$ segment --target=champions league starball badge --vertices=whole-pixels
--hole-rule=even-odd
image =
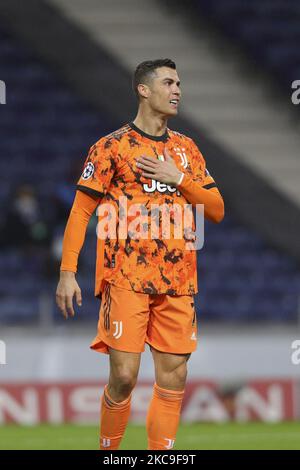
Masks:
[[[85,180],[89,179],[94,173],[95,169],[93,163],[89,162],[85,167],[82,174],[82,178]]]

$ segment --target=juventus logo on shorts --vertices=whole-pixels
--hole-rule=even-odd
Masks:
[[[115,333],[114,331],[113,336],[115,339],[119,339],[121,336],[123,332],[123,322],[121,321],[113,321],[113,323],[115,326]]]

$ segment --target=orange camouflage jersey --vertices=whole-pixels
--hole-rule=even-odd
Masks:
[[[109,226],[108,220],[116,222],[111,214],[108,218],[108,210],[99,210],[111,206],[117,213],[116,227],[105,240],[98,233],[97,246],[96,277],[95,295],[101,295],[105,281],[127,289],[150,294],[191,295],[197,293],[196,251],[185,248],[187,240],[184,232],[180,238],[174,236],[176,216],[175,212],[189,203],[180,191],[180,185],[176,188],[141,176],[141,170],[135,165],[138,157],[144,155],[162,159],[164,147],[166,147],[180,171],[191,178],[203,187],[209,189],[216,186],[213,179],[206,170],[204,159],[193,140],[168,128],[163,136],[150,136],[131,123],[102,138],[91,148],[85,163],[83,172],[78,182],[77,189],[99,198],[98,215],[98,227]],[[161,227],[161,214],[156,205],[169,212],[170,228],[169,233],[165,227]],[[127,209],[127,232],[119,233],[120,225],[124,228],[122,215]],[[134,204],[143,206],[139,213],[143,217],[138,219],[135,212],[130,210]],[[134,236],[130,230],[132,222],[137,229]],[[155,236],[153,236],[153,220],[156,225]],[[178,208],[172,212],[172,207]],[[104,219],[107,223],[103,224]]]

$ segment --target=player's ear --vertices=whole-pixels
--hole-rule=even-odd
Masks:
[[[138,91],[141,97],[146,98],[148,98],[150,93],[150,90],[148,86],[144,84],[139,84],[137,88],[138,88]]]

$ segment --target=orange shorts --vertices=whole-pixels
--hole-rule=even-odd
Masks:
[[[98,352],[107,353],[109,347],[121,351],[139,353],[144,351],[146,343],[159,351],[176,354],[185,354],[193,352],[197,346],[197,321],[194,306],[193,296],[187,295],[170,296],[165,294],[153,295],[131,291],[106,283],[102,296],[97,335],[90,347]]]

